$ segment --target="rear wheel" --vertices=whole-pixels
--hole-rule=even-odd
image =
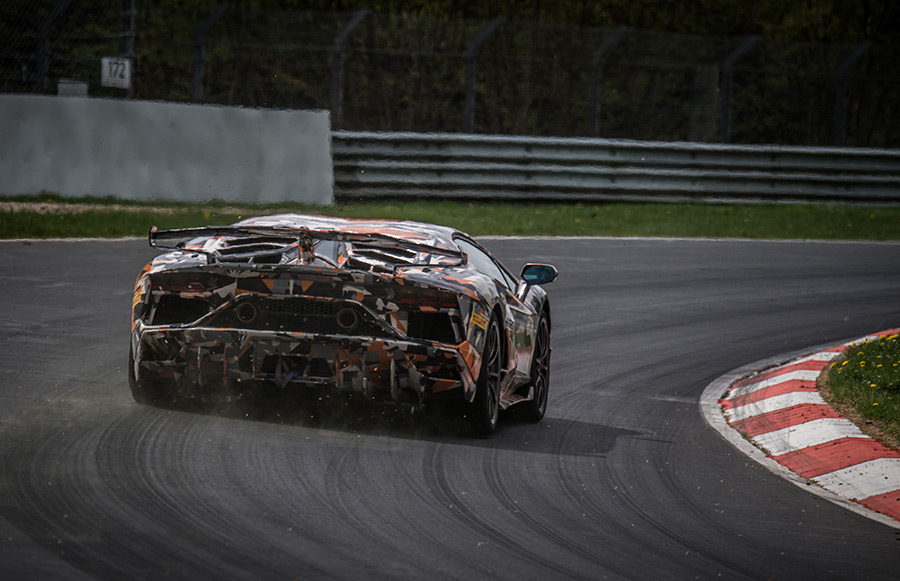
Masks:
[[[532,399],[521,404],[521,409],[526,420],[534,422],[538,422],[543,418],[547,407],[550,369],[550,330],[549,319],[546,313],[542,313],[538,325],[535,342],[535,349],[531,369],[531,377]]]
[[[169,404],[175,403],[170,397],[169,401],[164,401],[167,391],[163,382],[154,377],[148,377],[148,373],[143,373],[140,380],[137,379],[135,373],[135,363],[133,349],[129,350],[128,373],[129,385],[134,401],[140,404],[151,405],[162,405]]]
[[[149,404],[154,403],[151,397],[147,394],[142,385],[138,383],[135,373],[135,366],[133,348],[130,348],[129,352],[128,367],[128,378],[130,390],[133,398],[137,403],[144,404]]]
[[[475,396],[473,401],[470,405],[469,416],[473,432],[477,435],[483,437],[490,437],[495,431],[499,415],[499,401],[501,377],[502,359],[500,333],[499,325],[493,316],[486,330],[485,344],[482,353],[481,370],[478,378]]]

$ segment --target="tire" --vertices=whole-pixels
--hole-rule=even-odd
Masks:
[[[138,381],[134,372],[134,359],[133,348],[129,350],[128,370],[128,377],[130,390],[134,401],[140,404],[157,406],[161,404],[163,399],[164,391],[161,387],[160,382],[151,380],[145,377]]]
[[[490,437],[495,431],[499,416],[499,403],[502,362],[502,347],[499,324],[493,315],[486,330],[484,347],[482,351],[481,369],[477,383],[475,396],[468,413],[471,428],[475,435],[482,437]]]
[[[531,369],[531,387],[533,391],[533,398],[521,404],[522,417],[527,421],[538,422],[544,417],[547,405],[550,374],[550,327],[549,318],[544,311],[539,320],[535,341],[535,349]]]
[[[128,361],[128,375],[129,387],[134,401],[140,404],[147,404],[151,403],[147,395],[137,381],[134,370],[134,359],[133,348],[130,347]]]

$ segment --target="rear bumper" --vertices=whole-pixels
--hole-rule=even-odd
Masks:
[[[248,384],[269,389],[323,389],[335,392],[359,393],[373,399],[386,399],[400,403],[421,404],[434,395],[458,396],[470,401],[476,385],[460,349],[468,345],[450,346],[420,341],[407,341],[382,338],[275,331],[171,326],[148,326],[139,321],[133,331],[134,374],[137,381],[159,381],[171,386],[182,396],[207,398],[244,392]]]

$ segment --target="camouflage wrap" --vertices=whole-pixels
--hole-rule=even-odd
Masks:
[[[481,367],[481,355],[488,321],[495,313],[506,336],[501,407],[526,399],[537,318],[548,301],[542,288],[517,281],[513,289],[472,268],[455,241],[469,237],[452,229],[414,222],[362,221],[290,214],[251,219],[230,226],[168,231],[151,230],[150,245],[173,249],[148,263],[135,281],[132,316],[132,377],[135,384],[171,390],[177,397],[207,399],[239,396],[251,389],[324,389],[419,406],[437,397],[473,399]]]

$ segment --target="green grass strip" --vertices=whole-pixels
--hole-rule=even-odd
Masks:
[[[407,219],[449,225],[474,235],[632,236],[672,237],[701,237],[891,241],[900,240],[900,207],[876,207],[824,204],[784,205],[628,204],[554,203],[550,204],[450,201],[398,201],[343,203],[330,206],[312,206],[297,204],[241,206],[220,202],[197,204],[170,202],[137,203],[105,198],[64,198],[51,194],[0,197],[0,238],[13,238],[144,236],[152,224],[164,228],[229,224],[246,217],[284,212],[299,212],[357,218]]]
[[[832,398],[839,403],[851,406],[863,418],[874,423],[894,441],[884,443],[891,444],[895,447],[900,443],[900,336],[894,334],[883,338],[855,344],[846,350],[844,359],[833,364],[828,375],[828,386]]]

